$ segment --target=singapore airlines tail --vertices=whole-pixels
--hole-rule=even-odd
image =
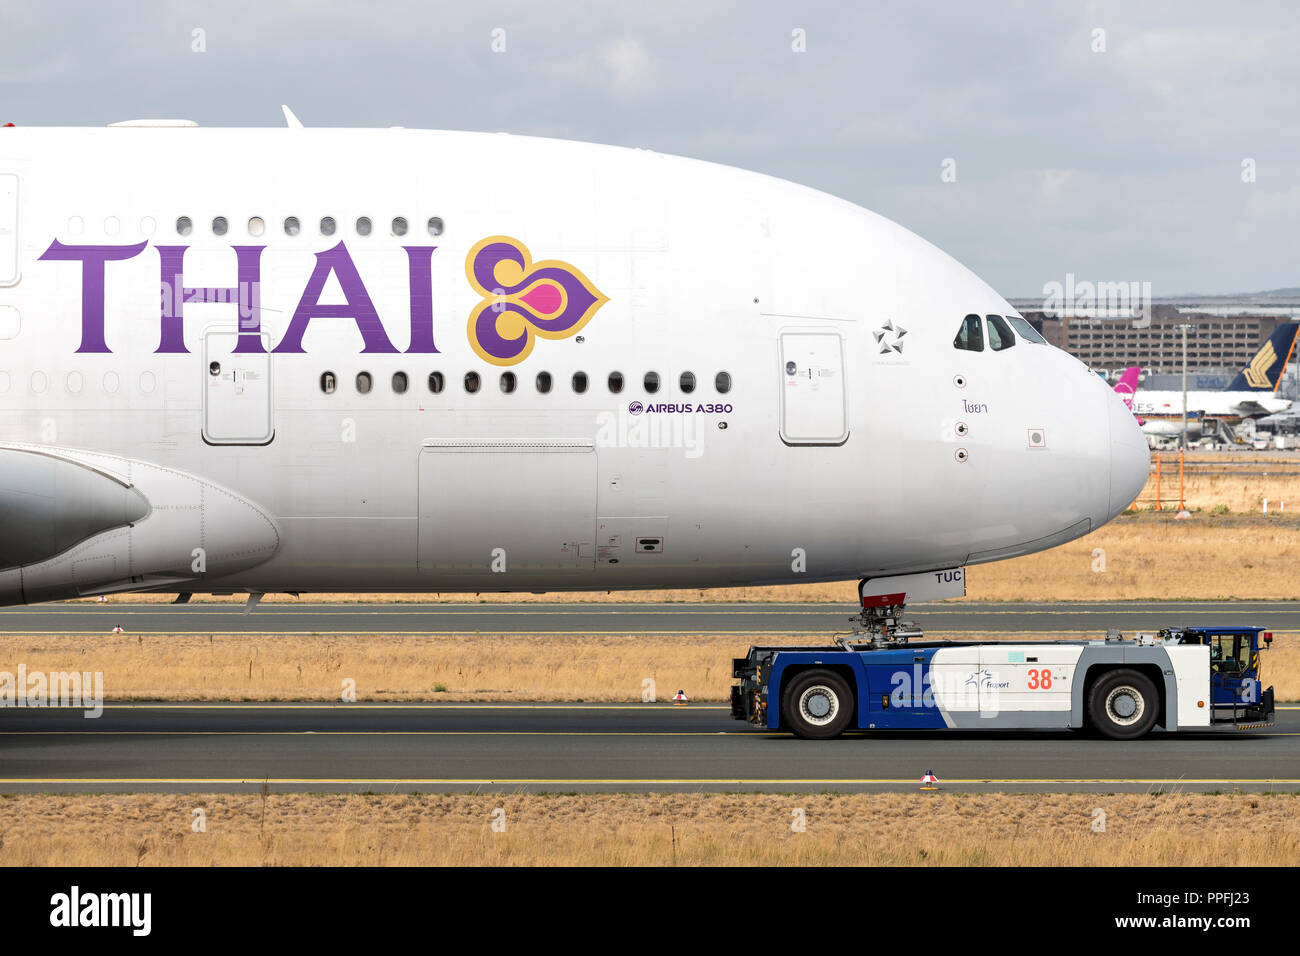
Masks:
[[[1278,326],[1270,338],[1264,343],[1248,365],[1238,373],[1225,391],[1256,391],[1275,392],[1294,349],[1300,323],[1286,323]]]

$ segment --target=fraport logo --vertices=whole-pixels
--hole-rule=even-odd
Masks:
[[[1009,688],[1010,682],[994,682],[994,675],[988,670],[982,669],[971,674],[967,679],[965,683],[986,689],[1004,689]]]
[[[644,411],[644,407],[642,403],[638,401],[634,401],[629,405],[628,410],[631,415],[639,415]]]

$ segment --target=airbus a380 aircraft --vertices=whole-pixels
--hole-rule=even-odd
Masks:
[[[1045,343],[997,293],[949,257],[889,220],[831,196],[762,175],[646,151],[504,135],[401,130],[211,129],[155,120],[99,129],[0,129],[0,604],[19,604],[114,592],[502,591],[692,587],[865,578],[900,602],[915,591],[906,576],[1039,551],[1088,533],[1130,505],[1148,475],[1148,449],[1126,406],[1080,362]]]

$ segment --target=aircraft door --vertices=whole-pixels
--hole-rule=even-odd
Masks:
[[[836,331],[797,331],[780,334],[781,417],[780,436],[787,445],[842,445],[848,438],[847,410],[842,338]]]
[[[263,353],[234,354],[239,333],[231,329],[215,329],[205,332],[203,342],[203,438],[207,443],[217,445],[268,445],[274,436],[270,344],[268,335],[262,332]]]
[[[16,284],[19,278],[19,238],[18,233],[19,191],[19,176],[9,173],[2,173],[0,177],[0,286],[7,286]]]

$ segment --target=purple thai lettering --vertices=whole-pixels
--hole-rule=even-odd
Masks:
[[[328,250],[316,254],[317,262],[282,341],[273,349],[274,353],[304,353],[302,342],[310,320],[314,318],[353,318],[365,343],[361,353],[394,353],[398,351],[389,339],[381,323],[374,305],[343,242]],[[319,298],[331,273],[337,275],[345,300],[344,304],[331,305],[321,304]]]
[[[80,261],[82,265],[82,338],[77,353],[112,353],[105,342],[105,262],[131,259],[144,251],[147,241],[132,245],[64,245],[56,239],[38,259],[44,260],[63,261]]]
[[[188,353],[184,340],[184,305],[190,303],[238,302],[238,335],[234,353],[265,353],[261,335],[260,294],[260,257],[265,246],[233,246],[237,262],[237,284],[233,287],[188,287],[183,284],[183,261],[188,246],[159,246],[161,269],[161,302],[160,343],[156,353]]]
[[[406,353],[437,353],[433,332],[431,257],[436,246],[404,246],[408,259],[410,306],[410,344]]]

